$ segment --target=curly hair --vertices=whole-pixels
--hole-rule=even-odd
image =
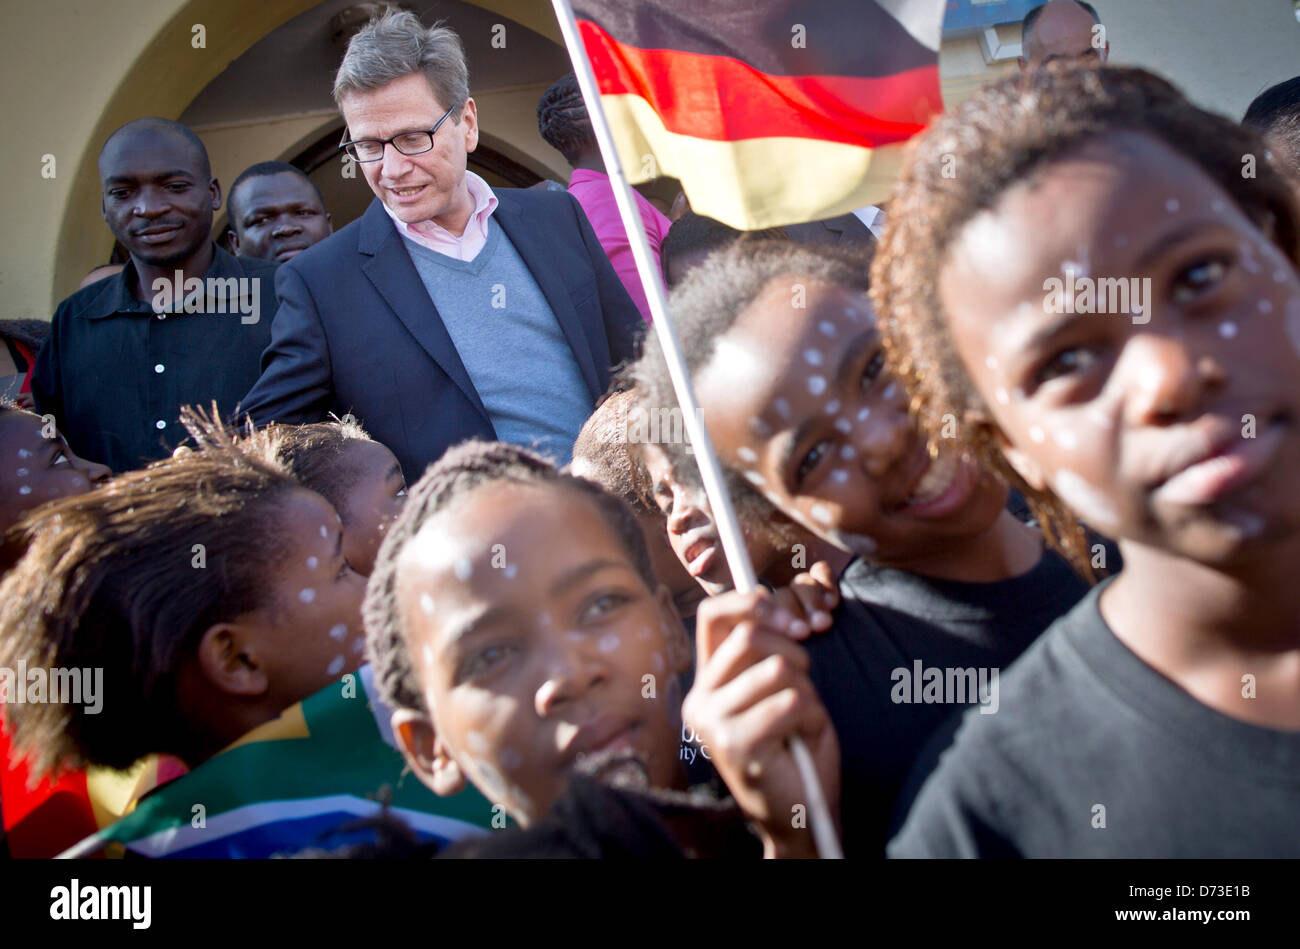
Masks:
[[[281,526],[283,505],[288,494],[304,490],[290,475],[231,449],[229,444],[186,454],[119,476],[97,491],[44,505],[14,528],[26,539],[27,552],[0,585],[0,666],[56,669],[102,669],[105,700],[96,713],[51,695],[46,703],[7,704],[4,712],[16,746],[31,754],[35,776],[97,763],[121,770],[151,752],[171,752],[187,760],[206,739],[181,711],[176,678],[190,649],[207,628],[271,604],[274,577],[287,552]]]
[[[513,444],[470,440],[450,449],[430,467],[410,491],[406,505],[381,546],[366,591],[362,612],[367,635],[367,657],[384,700],[392,707],[428,713],[408,652],[406,621],[398,602],[397,587],[403,551],[428,520],[477,489],[490,484],[534,485],[569,491],[591,503],[623,544],[635,568],[650,590],[658,588],[641,530],[627,505],[593,482],[557,470],[551,462],[529,450]]]
[[[1192,105],[1168,82],[1142,69],[1080,65],[1061,61],[1029,74],[1011,76],[984,87],[954,111],[942,116],[910,146],[905,166],[892,196],[884,234],[871,271],[871,292],[892,370],[906,387],[921,428],[936,439],[947,414],[961,419],[967,410],[981,409],[989,414],[955,349],[937,290],[946,252],[965,224],[982,211],[992,208],[1005,191],[1080,144],[1118,130],[1146,133],[1195,162],[1262,228],[1271,222],[1275,240],[1291,260],[1297,259],[1297,209],[1283,176],[1261,161],[1256,179],[1241,176],[1242,155],[1263,154],[1264,144],[1254,132]],[[1084,575],[1091,578],[1085,532],[1068,508],[1049,490],[1035,490],[1009,465],[986,427],[962,426],[956,444],[1022,493],[1048,541]],[[958,168],[956,178],[943,172]]]

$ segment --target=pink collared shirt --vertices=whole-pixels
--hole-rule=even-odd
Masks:
[[[387,205],[383,204],[384,209],[393,221],[399,233],[428,249],[464,261],[472,261],[487,243],[489,220],[499,201],[486,181],[467,169],[464,177],[470,194],[476,204],[462,236],[457,237],[445,228],[431,220],[408,224],[401,221]]]

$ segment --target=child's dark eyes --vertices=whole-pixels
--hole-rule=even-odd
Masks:
[[[1179,303],[1192,302],[1212,289],[1222,282],[1227,273],[1229,261],[1227,257],[1222,255],[1214,255],[1199,259],[1176,274],[1172,290],[1173,299]]]
[[[597,595],[585,603],[579,612],[579,624],[602,619],[631,601],[632,597],[620,592],[610,592]]]
[[[482,677],[496,670],[513,654],[515,647],[510,644],[494,643],[481,647],[465,660],[460,669],[460,677],[465,678]]]
[[[70,461],[64,451],[60,449],[56,449],[52,456],[48,467],[53,467],[63,465],[69,465]]]
[[[884,370],[885,366],[885,356],[884,351],[878,349],[871,357],[864,369],[862,377],[862,388],[864,391],[869,388],[881,374]]]
[[[673,506],[673,498],[671,490],[664,485],[656,486],[654,494],[654,499],[661,513],[667,516],[670,514]]]
[[[813,473],[821,463],[823,459],[831,453],[832,443],[828,440],[823,440],[815,444],[804,456],[795,472],[796,488],[801,487],[807,477]]]
[[[1061,351],[1043,364],[1034,377],[1034,389],[1055,379],[1083,372],[1091,368],[1097,362],[1097,354],[1094,349],[1084,346],[1077,346]]]
[[[336,576],[336,580],[342,580],[350,574],[354,572],[349,562],[345,559],[344,559],[341,567]]]

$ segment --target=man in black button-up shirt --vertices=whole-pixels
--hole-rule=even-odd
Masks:
[[[79,456],[106,464],[117,473],[167,455],[185,436],[177,417],[182,404],[209,406],[214,399],[223,415],[229,415],[258,378],[261,354],[270,341],[270,324],[278,304],[274,289],[275,264],[236,258],[214,245],[210,236],[213,212],[220,207],[221,193],[202,144],[187,127],[164,119],[139,119],[111,134],[99,156],[105,221],[132,258],[121,273],[78,291],[60,304],[33,373],[32,388],[38,411],[53,414],[63,435]]]

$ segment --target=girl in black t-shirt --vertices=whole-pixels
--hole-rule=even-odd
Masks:
[[[919,141],[899,184],[874,274],[872,293],[892,356],[925,429],[936,434],[954,417],[958,444],[1018,487],[1065,549],[1083,551],[1077,517],[1120,543],[1125,568],[1027,652],[1004,682],[1000,715],[967,717],[952,751],[930,780],[893,848],[900,854],[1208,856],[1300,854],[1300,501],[1293,484],[1300,457],[1300,293],[1297,209],[1287,183],[1263,160],[1245,177],[1242,157],[1265,153],[1255,134],[1193,106],[1166,82],[1142,70],[1058,67],[993,83],[936,124]]]

